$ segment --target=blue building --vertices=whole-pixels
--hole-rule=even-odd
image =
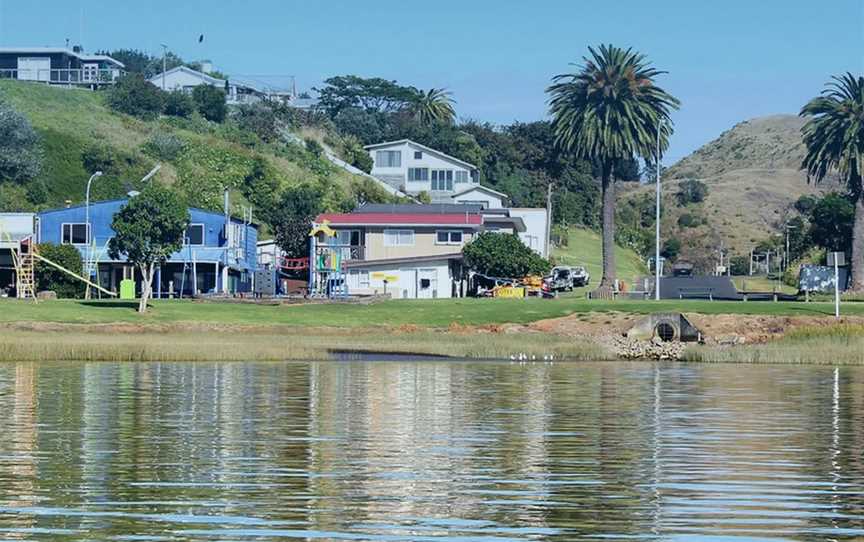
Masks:
[[[259,226],[233,217],[227,218],[224,214],[190,208],[190,224],[184,236],[184,245],[157,272],[154,282],[154,296],[189,295],[196,293],[244,293],[252,291],[252,282],[257,263],[256,249]],[[122,199],[91,203],[89,207],[89,228],[87,221],[87,211],[84,205],[49,210],[38,213],[36,219],[37,238],[39,243],[69,244],[77,248],[85,262],[92,262],[92,273],[100,285],[112,291],[119,291],[120,280],[134,278],[140,294],[140,273],[123,258],[116,260],[109,257],[107,244],[114,234],[111,226],[114,216],[129,200]]]

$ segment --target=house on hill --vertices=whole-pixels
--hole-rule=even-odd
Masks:
[[[185,233],[183,247],[169,258],[166,264],[157,270],[154,285],[154,297],[167,297],[171,291],[176,295],[191,295],[199,293],[223,293],[230,294],[251,292],[254,271],[257,267],[256,250],[258,228],[256,224],[215,212],[190,208],[190,224]],[[127,198],[93,203],[89,205],[89,225],[87,221],[87,211],[84,205],[42,211],[36,215],[36,234],[39,243],[68,244],[78,249],[84,261],[91,261],[98,284],[112,291],[118,291],[122,279],[133,278],[136,282],[136,292],[141,292],[140,276],[136,269],[123,258],[113,260],[108,253],[108,243],[114,234],[111,226],[114,216],[126,203]]]
[[[7,79],[42,82],[53,85],[66,86],[87,86],[93,88],[99,86],[112,84],[123,74],[125,67],[123,63],[107,55],[86,54],[80,46],[75,46],[70,49],[57,47],[0,47],[0,79]]]
[[[249,104],[272,98],[269,93],[250,84],[234,80],[221,79],[185,66],[178,66],[164,72],[155,75],[148,80],[162,90],[171,91],[179,90],[190,94],[194,88],[201,85],[208,85],[225,90],[226,94],[226,103],[233,105]]]

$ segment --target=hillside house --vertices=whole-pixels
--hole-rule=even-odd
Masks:
[[[51,85],[70,86],[88,86],[92,88],[103,85],[113,84],[124,72],[124,63],[105,55],[86,54],[80,46],[71,48],[43,47],[0,47],[0,79],[8,79],[43,82]]]
[[[469,187],[479,184],[478,167],[461,160],[407,139],[401,140],[370,145],[365,147],[373,159],[373,167],[371,174],[397,189],[410,195],[415,196],[423,192],[430,194],[433,202],[449,202],[452,195],[463,191]]]
[[[250,84],[234,80],[227,80],[214,77],[204,72],[195,70],[186,66],[179,66],[155,75],[148,80],[162,90],[171,91],[179,90],[190,94],[194,88],[201,85],[208,85],[225,90],[226,94],[226,103],[231,105],[250,104],[270,99],[270,95],[265,91]]]
[[[243,293],[252,291],[253,273],[257,266],[256,251],[258,226],[233,217],[226,218],[225,214],[190,208],[190,221],[182,249],[171,256],[166,264],[158,270],[154,283],[154,296],[166,297],[170,293],[188,295],[199,293]],[[91,203],[89,209],[89,226],[86,220],[87,213],[84,205],[49,210],[38,213],[36,217],[36,230],[39,243],[68,244],[78,249],[85,261],[92,261],[99,284],[111,291],[118,291],[120,280],[133,277],[138,284],[136,290],[140,292],[139,272],[124,259],[112,259],[107,251],[108,242],[114,235],[111,225],[115,214],[129,201],[122,199]]]

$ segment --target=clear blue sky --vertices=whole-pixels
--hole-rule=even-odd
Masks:
[[[637,48],[668,73],[659,82],[682,101],[682,109],[675,115],[676,131],[666,162],[678,159],[743,119],[775,113],[796,113],[806,100],[818,93],[831,75],[846,71],[864,74],[864,0],[726,0],[719,2],[676,0],[651,2],[631,0],[600,1],[554,0],[532,2],[509,0],[439,0],[435,2],[331,0],[272,0],[224,2],[215,0],[0,0],[0,46],[63,45],[67,37],[88,49],[139,48],[158,54],[162,42],[188,60],[211,58],[219,69],[234,76],[247,75],[296,76],[299,89],[317,86],[326,77],[343,73],[385,77],[423,88],[446,87],[453,91],[460,117],[500,123],[546,118],[545,89],[551,76],[569,69],[568,62],[580,62],[589,45],[605,42]],[[206,37],[203,45],[196,42],[202,32]]]

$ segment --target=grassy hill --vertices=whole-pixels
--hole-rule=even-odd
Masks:
[[[694,250],[715,250],[721,242],[735,254],[746,254],[756,242],[771,234],[780,232],[791,211],[792,204],[802,195],[823,193],[838,187],[829,181],[822,185],[808,184],[804,173],[800,169],[805,150],[800,131],[804,120],[794,115],[775,115],[741,122],[668,169],[664,181],[664,211],[663,230],[681,239]],[[684,208],[676,206],[674,196],[680,182],[687,179],[701,180],[709,187],[709,195],[704,203]],[[684,212],[699,217],[705,224],[692,228],[680,228],[677,221]],[[632,197],[654,191],[651,185],[629,191],[621,197]]]
[[[151,121],[145,121],[113,112],[104,104],[104,93],[78,89],[68,89],[15,81],[0,81],[0,100],[6,101],[28,118],[41,137],[45,157],[42,174],[25,187],[33,208],[60,206],[67,200],[77,203],[84,200],[86,182],[90,174],[97,169],[104,171],[105,176],[94,183],[91,198],[96,200],[123,196],[130,189],[140,188],[137,182],[158,162],[163,166],[156,179],[179,189],[188,195],[193,205],[208,208],[220,208],[222,191],[226,188],[232,190],[235,206],[247,203],[242,193],[250,191],[243,183],[267,178],[270,188],[317,179],[334,189],[330,202],[350,196],[351,187],[363,180],[308,152],[300,145],[285,142],[265,143],[231,123],[219,125],[199,119],[164,118]],[[152,150],[150,143],[155,137],[174,137],[182,143],[182,151],[168,158]],[[13,204],[0,200],[0,207]]]
[[[564,247],[554,247],[553,252],[553,257],[557,263],[583,266],[590,272],[592,285],[597,285],[602,275],[602,255],[600,234],[590,230],[578,228],[573,228],[568,231],[568,244]],[[637,278],[645,275],[647,271],[643,262],[635,252],[629,249],[616,246],[616,259],[618,278],[632,284]]]

